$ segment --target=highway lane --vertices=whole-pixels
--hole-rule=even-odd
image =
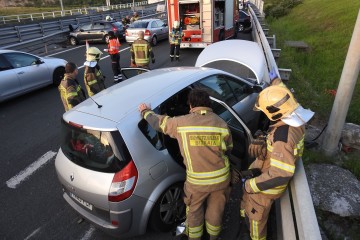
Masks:
[[[115,239],[96,229],[86,221],[79,223],[79,217],[65,201],[62,196],[62,191],[55,172],[54,163],[54,156],[60,147],[60,120],[64,111],[57,88],[50,86],[0,104],[0,197],[1,201],[0,214],[0,239],[105,239]],[[174,66],[193,66],[201,49],[181,49],[181,62],[170,62],[169,55],[169,45],[167,41],[163,41],[153,48],[156,60],[155,64],[150,68],[160,68]],[[84,68],[81,67],[85,60],[85,45],[73,47],[69,47],[56,54],[51,55],[74,62],[80,67],[78,79],[82,82]],[[112,84],[112,73],[110,60],[106,52],[100,62],[101,69],[106,77],[106,84],[109,88]],[[163,240],[174,239],[170,233],[156,233],[149,231],[143,236],[133,238],[130,240]],[[130,52],[126,43],[122,43],[121,62],[122,68],[130,65]],[[103,44],[89,44],[102,50],[107,46]],[[250,34],[241,34],[241,38],[250,39]],[[233,232],[232,227],[224,226],[230,229],[229,233]],[[234,206],[238,206],[235,201]],[[223,238],[229,240],[233,238]]]
[[[0,239],[113,239],[100,231],[96,230],[87,222],[77,223],[79,217],[62,198],[62,191],[57,179],[54,167],[54,156],[60,146],[60,120],[64,111],[57,88],[51,86],[0,104],[0,124],[1,128],[0,141],[0,157],[1,161],[0,176],[1,184],[0,197],[1,201],[0,216]],[[159,68],[171,66],[193,66],[197,56],[201,50],[183,50],[180,62],[169,62],[169,45],[167,41],[163,41],[153,48],[157,62],[151,68]],[[84,69],[80,67],[85,62],[85,46],[77,46],[69,51],[53,55],[76,63],[80,68],[78,78],[81,83]],[[106,83],[108,87],[112,85],[112,73],[110,59],[105,52],[100,63],[101,68],[105,76],[107,76]],[[130,66],[130,52],[126,43],[122,43],[121,62],[122,67]],[[169,233],[159,234],[150,232],[144,236],[135,239],[174,239]],[[90,44],[102,50],[107,46],[101,44]]]

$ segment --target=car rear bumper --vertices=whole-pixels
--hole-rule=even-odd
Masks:
[[[130,36],[126,36],[126,42],[128,43],[132,43],[137,39],[139,38],[136,36],[137,37],[133,36],[128,37]],[[149,42],[151,41],[151,37],[150,36],[146,36],[143,38]]]

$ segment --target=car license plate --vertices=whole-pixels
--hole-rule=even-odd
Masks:
[[[83,200],[72,193],[70,191],[70,196],[85,207],[91,210],[92,210],[93,206],[93,205]]]

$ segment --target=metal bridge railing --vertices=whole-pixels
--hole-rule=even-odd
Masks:
[[[276,202],[277,210],[277,236],[279,240],[322,240],[318,223],[313,204],[311,195],[306,176],[302,160],[301,160],[297,161],[295,174],[283,196]],[[259,21],[254,9],[250,8],[250,12],[252,16],[253,26],[253,38],[263,49],[268,70],[275,69],[277,73],[281,76],[285,69],[279,69],[275,60],[272,49]],[[260,14],[260,18],[264,18],[263,9],[263,0],[250,0],[256,7]],[[275,42],[275,35],[273,39]]]

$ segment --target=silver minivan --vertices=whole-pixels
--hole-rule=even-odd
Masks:
[[[247,154],[247,146],[256,130],[267,127],[266,118],[263,114],[252,110],[256,98],[265,85],[261,79],[242,78],[218,69],[199,67],[177,67],[159,69],[146,72],[108,88],[83,102],[64,114],[62,121],[62,144],[55,161],[56,172],[63,189],[63,197],[77,212],[100,229],[114,236],[128,237],[144,234],[148,226],[159,231],[168,231],[184,218],[184,205],[182,197],[182,190],[185,177],[185,170],[177,141],[153,129],[139,114],[137,107],[142,102],[148,103],[156,113],[176,116],[188,113],[187,96],[192,88],[204,88],[210,93],[213,104],[213,110],[228,123],[232,133],[234,144],[234,149],[230,157],[233,165],[241,169],[247,168],[249,161]],[[209,63],[204,56],[200,62]],[[261,76],[258,71],[252,76]],[[247,71],[261,70],[254,68]]]

